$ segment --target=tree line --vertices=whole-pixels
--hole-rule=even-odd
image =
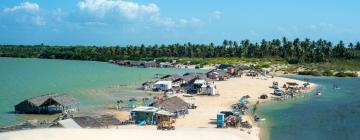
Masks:
[[[205,58],[218,58],[216,57],[231,58],[235,57],[254,58],[279,57],[284,59],[290,63],[301,63],[328,62],[334,59],[360,59],[360,42],[346,44],[342,40],[335,44],[329,41],[321,39],[317,40],[303,39],[305,40],[298,39],[290,40],[285,37],[281,39],[275,39],[268,41],[265,39],[259,42],[251,42],[250,40],[234,41],[225,39],[221,45],[215,45],[214,43],[206,44],[193,44],[189,42],[185,44],[156,45],[138,45],[116,46],[50,46],[42,44],[38,45],[0,45],[0,57],[18,57],[35,58],[58,59],[87,60],[97,61],[120,60],[128,59],[133,60],[148,59],[148,60],[157,58],[170,57],[174,58],[178,57]]]

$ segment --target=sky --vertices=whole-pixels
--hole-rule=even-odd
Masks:
[[[225,39],[237,41],[247,39],[253,41],[268,40],[285,37],[292,39],[297,37],[301,39],[308,38],[315,40],[321,38],[336,42],[342,40],[346,42],[360,41],[360,0],[354,0],[230,0],[0,0],[0,44],[19,44],[30,45],[43,43],[49,45],[95,45],[99,46],[152,44],[195,43],[212,43],[220,44]]]

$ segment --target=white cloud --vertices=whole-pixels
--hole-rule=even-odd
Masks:
[[[103,17],[108,14],[112,12],[114,12],[123,16],[128,19],[138,19],[140,18],[158,16],[160,13],[160,8],[155,4],[151,3],[146,5],[133,2],[129,1],[119,0],[86,0],[78,3],[78,6],[81,10],[90,12],[96,16],[99,17]]]
[[[190,25],[193,25],[201,23],[201,20],[197,18],[186,19],[182,19],[178,20],[170,17],[162,17],[160,11],[160,7],[153,3],[143,4],[131,1],[123,0],[83,0],[78,3],[78,8],[82,11],[88,12],[99,20],[108,18],[118,20],[137,21],[141,21],[145,23],[148,23],[156,25],[165,26],[166,28],[173,27],[182,27]]]
[[[23,2],[18,5],[12,7],[8,7],[3,9],[3,18],[7,19],[5,24],[12,25],[24,25],[22,26],[29,25],[42,26],[46,24],[45,15],[47,15],[43,12],[40,12],[41,10],[40,6],[36,3],[27,2]]]
[[[40,8],[38,4],[36,3],[24,2],[19,5],[15,6],[11,8],[6,8],[5,7],[4,12],[11,12],[20,11],[22,10],[32,12],[41,10],[40,9]]]
[[[210,15],[212,15],[210,16],[216,19],[220,19],[223,13],[221,11],[217,10],[213,11]]]
[[[43,17],[40,16],[36,16],[32,18],[33,23],[38,26],[42,26],[45,25],[45,21]]]

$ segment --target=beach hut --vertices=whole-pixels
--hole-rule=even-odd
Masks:
[[[166,62],[162,62],[159,64],[161,68],[168,68],[173,67],[172,63]]]
[[[170,81],[172,82],[172,86],[178,88],[176,87],[180,87],[183,82],[181,78],[183,77],[177,74],[174,74],[170,75],[166,75],[160,78],[165,81]]]
[[[216,68],[222,70],[227,70],[229,66],[230,67],[235,67],[233,65],[227,64],[221,64]]]
[[[226,80],[228,79],[228,75],[225,71],[217,70],[211,70],[213,71],[209,71],[206,75],[207,75],[207,78],[215,80],[219,80],[221,81]]]
[[[25,100],[16,105],[15,106],[15,112],[19,113],[36,114],[43,114],[62,113],[66,113],[78,111],[79,102],[72,96],[68,94],[46,94],[48,95],[44,95],[35,97],[28,99]]]
[[[159,109],[156,107],[141,106],[136,108],[131,111],[131,119],[136,123],[141,125],[148,124],[155,124],[156,122],[156,113]]]
[[[191,105],[186,102],[180,98],[176,96],[169,98],[163,101],[155,102],[153,105],[153,106],[169,112],[174,113],[175,117],[177,117],[181,115],[184,115],[188,113],[188,107],[189,109]]]
[[[250,71],[247,73],[245,74],[250,77],[254,77],[258,76],[258,73],[254,71]]]
[[[172,81],[160,81],[156,82],[153,86],[154,91],[155,90],[159,90],[164,91],[172,89]]]
[[[148,81],[146,82],[145,82],[142,84],[143,90],[152,90],[153,84],[155,83]]]
[[[231,67],[227,67],[227,73],[230,73],[228,74],[233,75],[234,74],[236,70],[234,66],[229,66]]]
[[[146,68],[151,67],[159,67],[158,63],[154,61],[146,61],[148,62],[144,62],[140,65]]]
[[[207,86],[203,88],[204,94],[211,95],[211,96],[215,96],[216,94],[216,89],[214,84],[208,84]]]
[[[156,112],[156,117],[157,123],[162,123],[160,122],[167,121],[172,122],[176,120],[174,120],[175,118],[175,114],[167,111],[165,110],[160,110]]]

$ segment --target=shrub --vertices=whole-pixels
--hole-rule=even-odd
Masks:
[[[339,72],[334,75],[337,77],[358,77],[358,74],[356,73],[349,73],[343,72]]]
[[[301,71],[303,72],[298,72],[299,75],[307,75],[318,76],[322,76],[320,72],[316,71]]]
[[[261,65],[261,68],[269,68],[271,66],[268,64],[265,64]]]
[[[327,70],[323,72],[322,75],[325,76],[334,76],[333,72],[329,70]]]

